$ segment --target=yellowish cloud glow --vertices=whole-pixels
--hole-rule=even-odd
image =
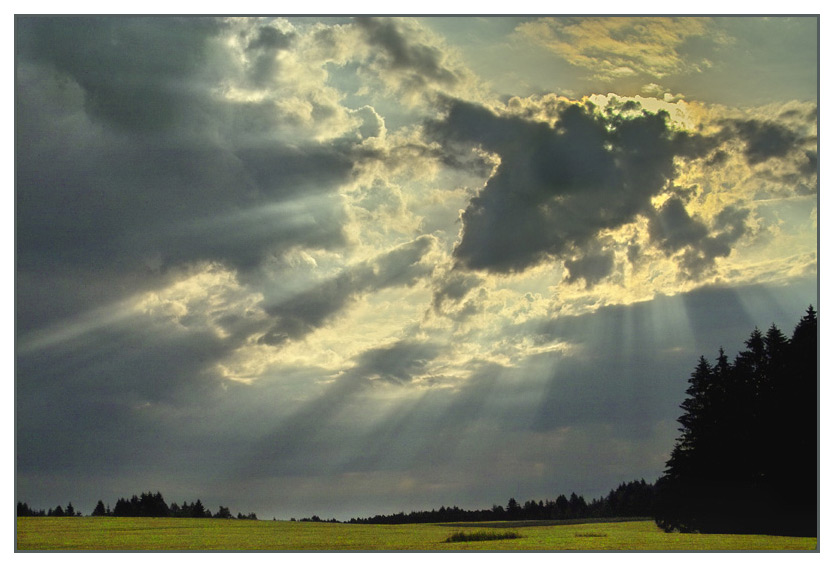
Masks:
[[[603,17],[599,18],[543,18],[518,25],[517,32],[523,36],[552,50],[572,64],[590,70],[596,79],[611,80],[641,73],[659,78],[684,71],[697,70],[699,65],[709,65],[706,61],[687,62],[677,50],[687,38],[701,36],[708,32],[709,24],[706,18],[675,18]]]

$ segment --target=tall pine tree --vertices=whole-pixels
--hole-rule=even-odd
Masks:
[[[657,524],[665,530],[694,531],[706,533],[766,533],[792,535],[815,535],[817,528],[818,415],[817,390],[817,318],[812,306],[797,326],[790,341],[774,324],[765,334],[755,329],[731,365],[722,348],[714,367],[702,356],[691,376],[686,400],[681,404],[680,432],[663,476],[658,482]]]

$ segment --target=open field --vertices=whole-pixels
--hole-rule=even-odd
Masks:
[[[491,524],[468,527],[440,524],[362,525],[302,522],[197,519],[81,517],[77,518],[22,517],[17,519],[17,550],[396,550],[750,550],[815,550],[818,539],[751,535],[666,534],[651,521],[641,521],[556,525],[512,525],[511,530],[522,536],[516,539],[446,543],[446,539],[458,532],[508,531],[508,525]]]

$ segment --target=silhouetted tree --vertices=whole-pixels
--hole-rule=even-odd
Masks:
[[[566,498],[564,494],[560,494],[556,499],[555,504],[556,518],[560,519],[569,517],[570,508],[568,499]]]
[[[45,516],[48,514],[43,510],[35,510],[31,508],[27,503],[23,502],[18,502],[16,510],[17,510],[17,516]]]
[[[514,498],[510,498],[506,508],[506,512],[508,519],[518,519],[521,515],[522,508]]]
[[[102,500],[99,500],[91,514],[91,516],[104,516],[107,514],[106,511],[105,506]]]
[[[817,314],[810,305],[805,314],[795,328],[789,344],[790,371],[782,382],[776,386],[776,397],[780,402],[781,422],[784,427],[781,431],[780,446],[784,448],[775,473],[781,480],[781,485],[786,488],[782,494],[785,504],[782,512],[784,520],[783,532],[797,534],[816,534],[819,501],[818,490],[818,453],[819,449],[818,430],[819,416],[818,393],[818,329]]]
[[[191,512],[192,517],[205,517],[205,509],[199,498],[193,506],[192,504],[192,514]]]
[[[169,515],[170,511],[160,492],[153,494],[150,491],[141,495],[138,502],[138,510],[136,511],[136,515],[144,517],[165,517]]]
[[[817,334],[816,313],[810,307],[789,341],[774,324],[763,334],[755,328],[732,365],[721,348],[715,367],[701,357],[690,378],[686,401],[681,404],[680,433],[663,476],[657,483],[656,522],[665,530],[736,533],[765,533],[795,535],[813,535],[816,531],[817,487]]]
[[[574,493],[572,493],[569,501],[570,517],[575,518],[582,518],[587,516],[587,506],[586,502],[582,496],[579,496]]]

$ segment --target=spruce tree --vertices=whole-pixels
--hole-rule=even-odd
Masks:
[[[817,319],[813,308],[809,308],[790,340],[773,324],[764,335],[755,328],[732,365],[721,348],[716,364],[711,367],[703,356],[691,375],[686,399],[681,405],[680,432],[663,476],[657,483],[656,522],[664,530],[735,533],[764,533],[794,535],[812,535],[816,534],[817,504],[817,436],[818,420],[817,387]]]

